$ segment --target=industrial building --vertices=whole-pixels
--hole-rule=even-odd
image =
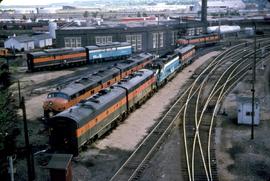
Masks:
[[[48,34],[39,34],[41,35],[36,35],[32,36],[33,41],[34,39],[35,48],[42,48],[50,46],[52,46],[52,37]]]
[[[14,36],[9,38],[4,42],[4,46],[5,48],[14,49],[21,51],[23,51],[21,50],[27,51],[31,50],[35,48],[34,44],[34,40],[30,37],[26,35],[22,35],[20,36]]]
[[[51,34],[38,34],[40,35],[27,36],[29,35],[13,36],[11,37],[6,40],[5,39],[4,46],[6,48],[19,50],[17,51],[29,51],[36,48],[42,48],[50,46],[52,46],[52,37],[49,35]]]
[[[252,98],[246,97],[239,97],[237,101],[238,101],[238,124],[247,124],[251,125],[252,123]],[[255,99],[254,108],[254,124],[257,125],[259,124],[260,120],[260,112],[259,99]]]
[[[92,26],[84,27],[69,27],[61,28],[56,30],[56,47],[76,47],[110,43],[113,42],[127,42],[132,44],[133,52],[150,52],[160,54],[164,54],[176,47],[175,43],[176,39],[183,35],[188,35],[201,34],[203,30],[203,22],[195,21],[191,23],[181,23],[176,20],[170,20],[172,21],[154,22],[142,22],[138,23],[118,24],[104,24]]]

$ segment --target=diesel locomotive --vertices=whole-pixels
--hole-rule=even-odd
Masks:
[[[112,42],[114,43],[104,45],[88,46],[86,47],[68,48],[49,49],[37,52],[27,53],[27,60],[28,70],[32,72],[32,71],[36,71],[42,69],[56,67],[72,66],[103,61],[118,59],[129,57],[132,53],[132,49],[130,44],[125,42]]]
[[[96,139],[103,135],[108,130],[117,124],[117,121],[121,121],[127,114],[132,109],[137,106],[154,92],[156,88],[156,78],[152,70],[143,69],[132,74],[110,87],[102,90],[98,93],[86,100],[81,102],[75,106],[58,114],[49,120],[50,130],[50,144],[53,149],[59,152],[70,153],[78,155],[80,147],[90,140]]]
[[[218,43],[220,40],[220,36],[217,34],[202,34],[204,35],[192,36],[186,36],[185,38],[185,36],[180,39],[176,40],[176,44],[178,44],[179,46],[186,45],[190,45],[188,44],[199,46],[203,46],[205,45]]]
[[[43,105],[44,113],[44,117],[48,118],[55,114],[60,112],[78,103],[82,100],[87,98],[103,89],[108,87],[124,78],[132,73],[141,69],[153,61],[154,57],[152,54],[142,53],[141,54],[135,55],[126,60],[120,62],[111,67],[101,70],[81,79],[71,83],[55,91],[49,93]]]
[[[189,63],[193,54],[189,52],[195,52],[195,46],[188,46],[190,47],[180,48],[176,50],[170,55],[165,58],[162,58],[154,61],[146,66],[149,69],[142,69],[136,72],[134,72],[123,78],[120,82],[101,90],[86,100],[82,100],[76,105],[52,117],[48,122],[50,129],[50,144],[53,149],[60,152],[71,153],[78,156],[81,146],[87,142],[92,141],[100,137],[119,122],[123,120],[129,113],[131,111],[138,106],[154,93],[160,87],[165,83],[172,78],[175,73],[181,69],[184,65]],[[178,57],[185,57],[184,62]]]

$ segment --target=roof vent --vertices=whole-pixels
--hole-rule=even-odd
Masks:
[[[96,94],[92,97],[96,99],[97,98],[99,98],[99,96],[100,95]]]
[[[83,81],[85,81],[89,79],[88,77],[84,77],[80,79]]]
[[[95,103],[99,103],[100,101],[96,99],[93,97],[88,100]]]

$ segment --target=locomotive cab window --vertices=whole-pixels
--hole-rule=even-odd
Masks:
[[[48,97],[46,98],[63,98],[69,100],[69,96],[63,93],[57,92],[53,93],[48,94]]]

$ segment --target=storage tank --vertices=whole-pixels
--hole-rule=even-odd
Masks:
[[[49,30],[50,36],[54,39],[56,39],[56,35],[57,23],[55,22],[49,22]]]
[[[240,26],[235,26],[224,25],[220,26],[212,26],[207,28],[207,32],[210,33],[218,33],[222,34],[231,33],[240,32],[241,29]]]

